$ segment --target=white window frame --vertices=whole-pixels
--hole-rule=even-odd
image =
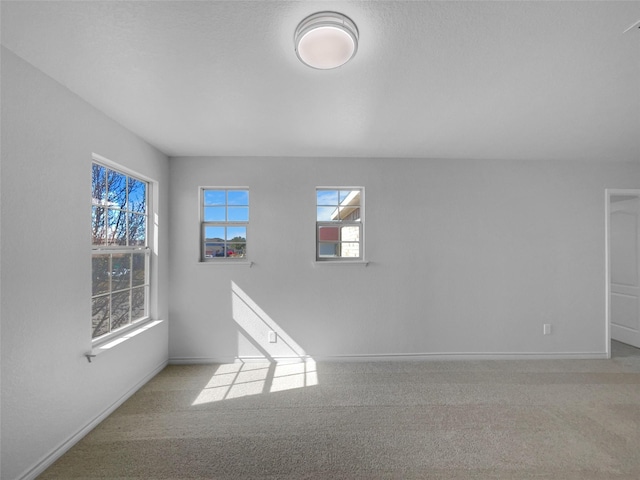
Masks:
[[[364,220],[365,207],[364,203],[365,191],[364,187],[360,186],[318,186],[315,190],[316,218],[315,252],[315,261],[321,263],[365,263],[364,232],[365,218]],[[360,191],[360,204],[359,202],[360,215],[359,220],[345,220],[319,221],[317,215],[317,209],[322,206],[317,203],[318,191]],[[357,227],[359,230],[359,240],[353,243],[358,243],[359,247],[359,255],[350,257],[337,256],[333,257],[320,255],[320,245],[323,243],[335,243],[333,242],[324,242],[320,240],[320,229],[323,227],[348,227]],[[342,243],[341,237],[337,243]]]
[[[230,227],[245,227],[245,253],[248,252],[249,238],[250,209],[251,199],[250,191],[249,187],[243,186],[201,186],[199,189],[198,202],[199,200],[199,221],[200,225],[199,246],[199,261],[202,263],[217,264],[215,263],[232,264],[250,264],[247,253],[243,256],[239,257],[208,257],[206,254],[206,248],[205,233],[206,227],[222,227],[226,229]],[[210,205],[205,204],[205,191],[210,190],[225,191],[225,221],[205,221],[205,207]],[[248,211],[248,217],[246,221],[234,221],[228,219],[228,210],[229,206],[233,207],[233,204],[229,204],[228,195],[229,191],[246,191],[248,199],[246,205],[237,205],[242,207],[246,207]],[[225,246],[224,250],[228,250],[227,241],[225,238],[224,242]]]
[[[153,214],[152,203],[154,192],[154,181],[134,171],[96,154],[92,154],[91,170],[95,164],[139,181],[144,182],[146,186],[145,195],[145,244],[132,246],[114,245],[94,245],[91,240],[91,256],[93,261],[94,255],[110,255],[125,253],[143,253],[145,257],[145,277],[143,285],[132,286],[130,281],[129,287],[118,290],[111,290],[111,279],[108,293],[91,295],[92,303],[94,298],[110,295],[120,292],[129,291],[143,287],[145,291],[144,308],[144,315],[116,329],[111,328],[112,313],[110,308],[109,331],[93,338],[93,318],[91,327],[92,345],[98,345],[120,336],[148,321],[151,317],[150,313],[152,289],[151,260],[151,247],[154,243],[154,232],[151,227],[152,223],[151,219]],[[129,307],[131,316],[131,301]],[[95,205],[92,198],[92,207]]]

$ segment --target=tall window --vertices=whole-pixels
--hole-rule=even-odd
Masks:
[[[316,207],[317,211],[316,230],[316,261],[362,260],[363,256],[363,188],[354,188],[337,187],[333,188],[316,188]]]
[[[249,218],[249,191],[245,188],[202,188],[201,193],[201,261],[217,261],[229,259],[245,259],[247,254],[247,230]]]
[[[149,184],[144,181],[94,162],[92,168],[92,338],[97,338],[148,317],[149,280],[148,215],[148,204]]]

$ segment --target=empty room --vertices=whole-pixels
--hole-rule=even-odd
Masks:
[[[1,11],[1,218],[1,454],[1,479],[246,480],[250,479],[633,480],[640,478],[640,1],[53,1],[1,0]]]

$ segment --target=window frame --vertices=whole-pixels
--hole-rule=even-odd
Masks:
[[[365,221],[365,188],[362,186],[317,186],[315,189],[316,224],[315,229],[315,261],[318,263],[365,263],[365,245],[364,241]],[[335,206],[337,209],[342,204],[330,205],[322,205],[318,204],[318,191],[360,191],[359,212],[359,220],[318,220],[318,208],[324,206]],[[359,256],[320,256],[320,245],[325,244],[335,244],[340,245],[344,243],[357,243],[359,248]],[[320,230],[324,227],[338,227],[339,237],[336,241],[323,241],[320,237]],[[342,241],[342,227],[358,227],[358,242]]]
[[[150,320],[152,307],[151,298],[153,286],[151,247],[154,243],[154,233],[151,228],[152,224],[154,191],[154,181],[140,174],[96,154],[92,154],[91,167],[91,227],[94,228],[93,209],[96,205],[93,198],[93,170],[95,164],[105,169],[105,176],[109,171],[124,175],[127,179],[127,183],[129,178],[145,184],[144,214],[129,210],[129,191],[126,187],[126,208],[117,208],[127,216],[134,215],[145,215],[144,245],[93,244],[95,239],[91,238],[91,273],[92,281],[91,304],[91,337],[92,345],[96,346],[120,336]],[[109,297],[109,327],[107,332],[94,337],[93,314],[93,300],[102,297]],[[112,295],[129,291],[129,322],[116,328],[111,328],[114,316],[111,306]],[[127,254],[131,255],[128,287],[124,288],[113,289],[113,256]],[[93,263],[94,257],[108,255],[109,263],[107,271],[109,272],[108,290],[94,294],[93,289]],[[131,296],[134,291],[140,289],[144,291],[143,315],[135,320],[131,319],[132,311],[132,306]],[[134,285],[133,270],[134,254],[144,254],[144,279],[142,284]],[[105,216],[105,239],[108,235],[108,206],[104,205],[107,212]],[[125,234],[128,244],[131,237],[128,230]]]
[[[200,226],[199,239],[199,262],[206,264],[242,264],[249,263],[248,256],[250,212],[250,188],[246,186],[201,186],[199,189],[198,199],[199,205],[199,222]],[[243,256],[206,256],[206,236],[205,232],[207,227],[217,227],[225,229],[225,235],[223,252],[228,252],[229,247],[227,247],[230,241],[226,239],[226,234],[227,228],[241,227],[245,229],[244,252]],[[205,220],[205,207],[224,207],[225,213],[225,220],[209,221]],[[209,204],[205,203],[205,191],[224,191],[225,197],[225,201],[224,205],[218,204]],[[246,207],[247,211],[247,220],[229,220],[229,206],[234,207]],[[246,192],[247,196],[247,203],[236,205],[229,203],[229,192],[240,191]]]

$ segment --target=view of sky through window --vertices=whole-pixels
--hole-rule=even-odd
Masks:
[[[92,166],[92,215],[91,219],[92,239],[92,338],[97,338],[147,317],[148,282],[147,207],[148,183],[94,162]]]
[[[202,236],[203,240],[202,249],[203,261],[230,258],[245,258],[247,251],[247,226],[249,219],[249,191],[245,189],[204,188],[201,195],[202,215]]]
[[[362,188],[316,188],[316,235],[317,239],[316,260],[337,260],[345,258],[353,259],[362,258]]]

